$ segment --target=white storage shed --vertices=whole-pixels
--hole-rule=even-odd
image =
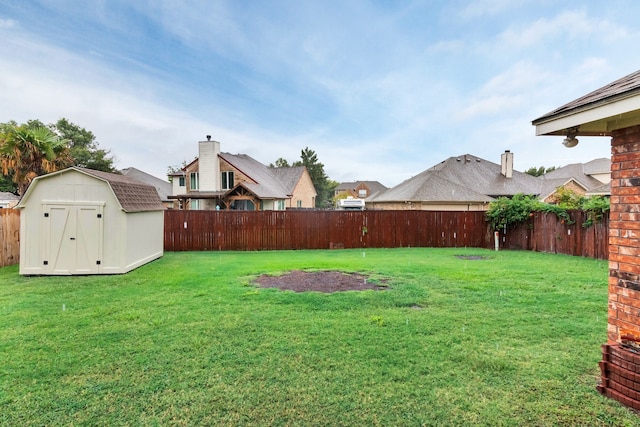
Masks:
[[[163,256],[164,207],[155,188],[121,175],[77,167],[72,167],[56,172],[35,178],[16,207],[22,210],[20,224],[20,275],[67,275],[122,274]]]

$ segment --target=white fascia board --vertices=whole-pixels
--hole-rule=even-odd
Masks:
[[[577,126],[585,126],[580,131],[589,131],[590,134],[597,133],[605,135],[618,128],[627,127],[631,115],[640,115],[640,96],[632,96],[608,103],[599,105],[585,110],[574,112],[569,111],[564,115],[544,121],[536,125],[536,135],[559,135],[562,130]]]

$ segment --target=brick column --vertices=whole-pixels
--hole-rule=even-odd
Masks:
[[[633,126],[612,132],[611,185],[611,203],[609,237],[609,293],[608,316],[608,340],[610,344],[618,342],[622,333],[640,337],[640,126]]]

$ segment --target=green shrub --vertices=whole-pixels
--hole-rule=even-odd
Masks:
[[[565,223],[569,225],[573,223],[569,215],[568,210],[582,210],[587,212],[587,220],[582,225],[587,227],[601,220],[603,216],[610,208],[609,198],[604,196],[582,197],[568,189],[560,188],[557,193],[556,204],[543,203],[533,196],[521,194],[516,194],[512,198],[501,197],[490,204],[486,217],[494,230],[498,230],[525,222],[536,212],[553,213]]]

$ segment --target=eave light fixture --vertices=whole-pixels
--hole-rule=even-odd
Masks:
[[[576,146],[579,142],[579,141],[576,137],[576,136],[578,132],[578,127],[574,127],[567,130],[567,135],[565,139],[563,141],[563,145],[568,148],[571,148]]]

